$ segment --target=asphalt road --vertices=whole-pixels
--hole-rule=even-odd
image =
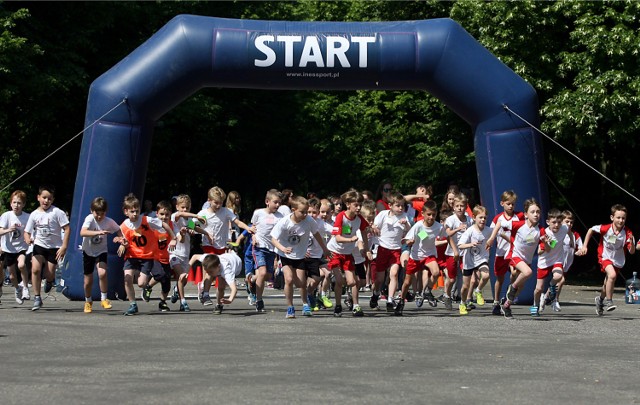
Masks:
[[[530,318],[528,306],[515,307],[513,320],[491,315],[491,305],[485,305],[462,317],[455,311],[449,313],[442,307],[417,309],[413,303],[407,303],[403,318],[368,310],[368,293],[362,300],[365,318],[354,318],[348,313],[336,319],[329,310],[321,310],[309,318],[299,317],[285,320],[286,309],[281,291],[267,289],[266,314],[258,314],[247,304],[245,292],[219,316],[212,313],[212,307],[202,307],[195,299],[195,287],[189,286],[191,313],[179,313],[175,304],[169,313],[158,313],[156,291],[150,303],[139,301],[140,313],[129,318],[122,315],[128,303],[115,301],[113,310],[105,311],[95,305],[92,314],[83,314],[83,302],[69,301],[61,294],[46,299],[42,310],[31,312],[32,300],[19,307],[12,299],[13,288],[5,287],[0,308],[0,404],[52,403],[77,404],[135,403],[139,404],[261,403],[494,403],[529,404],[552,403],[575,404],[593,403],[640,404],[638,346],[640,306],[624,304],[621,290],[616,291],[617,310],[598,318],[593,301],[597,288],[569,286],[563,292],[563,312],[555,313],[548,308],[540,318]]]

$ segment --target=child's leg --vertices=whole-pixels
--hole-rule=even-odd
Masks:
[[[536,284],[534,291],[533,302],[533,306],[539,306],[540,300],[544,286],[545,279],[537,279]]]
[[[481,292],[490,280],[489,269],[488,265],[482,265],[480,267],[476,273],[476,277],[478,281],[477,290]]]
[[[295,269],[294,276],[295,276],[294,281],[295,286],[300,289],[300,296],[303,304],[309,305],[307,295],[307,281],[306,270],[302,269]]]
[[[504,282],[505,274],[499,274],[501,275],[496,275],[496,279],[494,285],[494,304],[499,302],[500,300],[500,293],[501,293]]]
[[[90,302],[91,300],[92,302],[92,295],[93,277],[93,273],[89,274],[84,274],[84,290],[85,300]]]
[[[101,294],[101,300],[105,300],[107,298],[108,288],[108,279],[107,262],[99,261],[97,264],[98,279],[99,283],[99,287]]]
[[[124,276],[125,290],[127,294],[127,299],[128,299],[130,303],[135,303],[135,292],[133,282],[135,270],[133,269],[126,269],[128,270],[124,270]]]
[[[601,296],[604,296],[608,300],[612,300],[615,283],[617,275],[616,269],[610,264],[605,267],[605,272],[606,274],[604,282],[603,289]]]
[[[562,276],[560,279],[557,284],[557,290],[556,297],[556,301],[558,302],[561,300],[559,300],[562,289],[565,283],[565,281],[564,272]]]
[[[149,280],[149,276],[143,272],[141,271],[138,277],[137,283],[138,287],[143,288],[145,288],[147,285]]]
[[[461,289],[461,300],[466,301],[471,301],[472,299],[473,292],[476,287],[479,283],[477,278],[476,277],[476,271],[473,271],[471,275],[469,277],[469,282],[465,289],[464,282],[464,278],[463,281],[463,286]]]
[[[343,278],[341,270],[339,267],[335,267],[337,268],[330,269],[333,275],[334,275],[335,283],[334,292],[335,296],[335,300],[336,306],[341,305],[342,297]]]
[[[441,274],[440,269],[436,261],[432,261],[426,264],[426,268],[423,274],[423,278],[423,282],[425,286],[425,291],[431,291],[436,285],[438,278]]]
[[[46,261],[44,256],[40,255],[35,255],[32,257],[31,280],[33,289],[34,289],[34,296],[40,296],[41,294],[42,271],[43,267],[46,267]],[[25,286],[26,286],[28,280],[24,280]]]
[[[256,286],[256,294],[257,300],[262,300],[262,298],[265,286],[265,281],[267,277],[267,272],[266,265],[262,266],[261,266],[256,269],[256,280],[255,278]]]
[[[406,297],[406,295],[412,283],[414,283],[415,279],[416,279],[415,274],[406,274],[401,288],[400,299],[402,303]]]
[[[515,268],[516,274],[515,281],[512,282],[511,285],[518,290],[522,288],[527,279],[531,277],[533,273],[529,265],[525,261],[520,261]]]
[[[387,299],[388,302],[392,302],[396,292],[398,285],[398,275],[400,271],[400,266],[397,264],[393,264],[389,270],[389,283]]]
[[[351,288],[352,300],[354,307],[359,305],[359,290],[360,284],[359,279],[354,271],[345,271],[345,276],[347,287]]]
[[[462,303],[466,302],[468,296],[471,289],[470,290],[472,275],[473,273],[466,275],[463,273],[462,281],[462,285],[460,290],[461,302]]]
[[[293,306],[293,292],[294,278],[296,278],[295,274],[295,270],[289,265],[283,265],[282,270],[284,278],[284,288],[285,302],[288,307]]]

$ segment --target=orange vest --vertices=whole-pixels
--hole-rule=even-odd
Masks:
[[[142,216],[141,226],[135,230],[128,227],[123,223],[120,227],[123,234],[129,243],[125,256],[125,260],[130,258],[141,259],[156,259],[158,247],[158,240],[155,231],[150,228],[146,216]]]
[[[157,252],[158,256],[157,259],[160,263],[165,264],[169,264],[169,256],[168,245],[170,241],[170,236],[168,232],[162,233],[155,231],[158,243],[158,247]],[[174,228],[172,223],[170,220],[168,224],[172,229]]]

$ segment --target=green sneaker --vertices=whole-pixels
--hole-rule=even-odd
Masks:
[[[333,305],[329,298],[326,296],[321,296],[320,299],[321,302],[324,307],[328,309],[333,307]]]

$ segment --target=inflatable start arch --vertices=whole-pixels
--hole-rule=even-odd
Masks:
[[[543,166],[541,142],[537,134],[504,111],[505,104],[536,126],[539,121],[537,99],[534,89],[483,47],[452,19],[438,19],[419,21],[351,23],[238,20],[186,15],[178,15],[128,56],[92,83],[89,93],[85,122],[87,127],[126,98],[126,103],[119,106],[84,133],[74,194],[71,223],[73,233],[63,272],[67,296],[72,299],[84,298],[80,228],[94,196],[104,196],[110,204],[109,215],[117,221],[125,219],[119,207],[125,195],[132,191],[142,199],[147,170],[154,122],[193,93],[205,87],[252,88],[256,89],[379,90],[424,90],[437,97],[473,127],[479,185],[482,203],[494,214],[500,211],[498,196],[506,189],[514,189],[521,198],[536,197],[547,208],[547,191]],[[116,246],[109,242],[109,294],[124,299],[122,262],[115,254]],[[531,280],[521,297],[521,301],[531,301],[535,280]],[[99,296],[96,278],[93,295]]]

